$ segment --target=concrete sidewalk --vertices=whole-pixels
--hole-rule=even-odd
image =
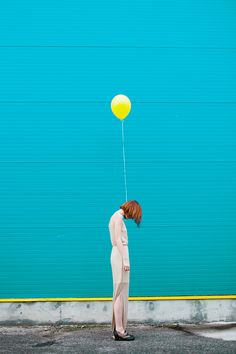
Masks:
[[[212,353],[217,354],[236,354],[236,323],[215,323],[194,325],[177,323],[177,324],[160,325],[129,323],[127,327],[127,331],[135,336],[135,341],[123,342],[115,341],[112,337],[111,326],[106,324],[102,325],[93,324],[73,325],[24,325],[0,326],[0,354],[6,354],[51,353],[64,353],[68,354],[77,353],[137,353],[160,353],[183,354],[187,353],[196,354]]]

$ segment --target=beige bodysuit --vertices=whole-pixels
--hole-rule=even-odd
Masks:
[[[124,266],[130,266],[129,256],[128,241],[128,237],[127,230],[125,224],[123,220],[124,217],[120,209],[111,216],[109,223],[110,238],[112,246],[112,249],[110,259],[112,271],[113,285],[112,317],[112,330],[116,329],[116,322],[114,310],[114,304],[119,296],[122,306],[122,318],[123,328],[126,329],[128,312],[129,283],[130,281],[130,271],[124,270]],[[116,232],[120,237],[123,245],[119,245],[119,249],[116,243],[115,236]]]

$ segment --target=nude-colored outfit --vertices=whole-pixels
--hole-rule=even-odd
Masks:
[[[110,259],[112,269],[113,287],[112,313],[112,330],[116,329],[116,324],[114,310],[114,304],[118,296],[120,296],[122,301],[123,312],[122,321],[124,330],[126,329],[128,312],[129,283],[130,281],[130,271],[124,271],[124,265],[130,265],[129,257],[128,242],[128,236],[126,227],[124,221],[124,217],[120,208],[111,216],[108,227],[109,227],[112,249]],[[115,237],[115,231],[119,232],[123,246],[123,258],[116,244]],[[118,218],[122,218],[123,224],[121,231],[116,228]]]

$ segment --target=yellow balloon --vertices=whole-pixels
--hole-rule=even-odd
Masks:
[[[124,95],[120,94],[114,97],[111,102],[111,109],[114,115],[121,120],[125,119],[128,115],[131,109],[131,103],[128,97]]]

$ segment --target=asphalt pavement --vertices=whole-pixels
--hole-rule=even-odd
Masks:
[[[77,353],[81,354],[86,353],[133,353],[138,354],[148,353],[195,354],[229,354],[236,354],[236,323],[226,324],[197,325],[185,324],[171,324],[165,325],[128,323],[127,331],[135,336],[135,341],[116,341],[112,338],[111,325],[107,324],[49,325],[5,325],[0,327],[0,354],[6,354],[57,353],[63,353],[70,354]]]

